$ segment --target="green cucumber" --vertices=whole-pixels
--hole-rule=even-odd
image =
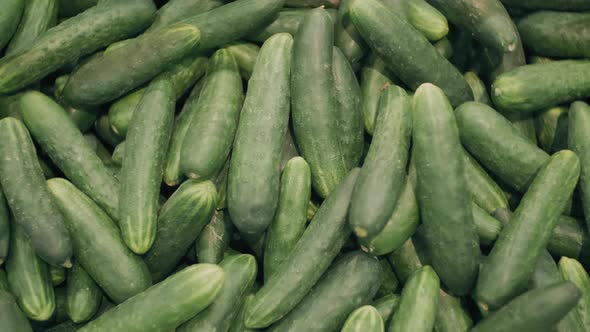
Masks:
[[[362,68],[360,78],[360,83],[362,94],[362,105],[365,129],[371,136],[374,131],[380,97],[384,89],[388,86],[394,83],[397,79],[393,75],[386,67],[385,63],[377,56],[372,53],[371,54]]]
[[[32,46],[35,42],[43,33],[56,24],[58,9],[58,0],[34,0],[32,1],[27,1],[18,27],[5,51],[5,56],[9,56],[19,54]]]
[[[568,148],[568,108],[558,106],[549,108],[537,113],[535,117],[535,125],[539,146],[548,153],[552,153]]]
[[[53,286],[56,287],[62,284],[66,279],[66,269],[60,266],[56,266],[50,265],[48,268],[49,273],[52,283]]]
[[[586,0],[562,0],[558,1],[550,0],[501,0],[504,4],[518,8],[526,9],[539,10],[552,10],[571,11],[590,10],[590,3]]]
[[[379,262],[381,266],[381,276],[380,287],[377,292],[375,296],[380,297],[389,294],[393,294],[397,289],[400,283],[396,276],[390,263],[385,257],[379,258]]]
[[[504,208],[508,208],[508,201],[505,194],[499,186],[486,172],[477,161],[472,158],[466,151],[464,157],[465,177],[467,182],[467,186],[472,196],[472,200],[476,203],[489,214],[494,213],[497,209]]]
[[[114,132],[123,137],[126,135],[133,113],[138,104],[145,92],[145,88],[142,88],[130,93],[111,104],[108,111],[109,124]]]
[[[294,36],[296,34],[302,20],[311,9],[301,9],[285,8],[280,11],[277,14],[269,24],[247,35],[246,38],[252,41],[262,43],[271,36],[277,33],[282,33],[284,32],[289,33]],[[338,18],[338,11],[334,9],[325,9],[332,19],[333,23],[337,24]]]
[[[150,22],[156,9],[152,1],[146,0],[111,1],[91,8],[71,19],[65,21],[46,32],[37,39],[32,47],[21,53],[12,57],[7,57],[0,61],[0,93],[11,93],[25,87],[61,67],[76,60],[80,57],[91,53],[115,41],[137,34]],[[131,73],[126,69],[126,75]]]
[[[343,0],[338,9],[338,17],[335,30],[334,44],[339,48],[351,64],[355,64],[362,58],[368,47],[353,24],[350,17],[349,10],[350,0]]]
[[[504,227],[489,256],[483,263],[474,293],[475,298],[485,308],[494,310],[502,306],[522,292],[532,273],[539,256],[548,243],[552,232],[559,220],[560,215],[566,202],[573,191],[578,179],[580,170],[580,163],[578,158],[572,151],[564,150],[553,155],[550,159],[539,171],[515,212],[509,224]]]
[[[29,236],[37,254],[48,263],[55,265],[71,266],[70,260],[72,251],[69,235],[64,225],[64,219],[52,198],[47,188],[30,135],[22,122],[11,117],[0,120],[0,167],[0,180],[3,191],[16,222],[24,228]]]
[[[295,247],[255,296],[254,300],[248,307],[246,313],[246,326],[250,328],[266,327],[280,319],[292,310],[306,295],[327,269],[346,241],[351,233],[346,222],[346,216],[354,184],[358,176],[359,170],[355,168],[323,203]],[[367,278],[372,275],[368,273]]]
[[[231,158],[228,157],[224,164],[222,168],[218,173],[213,180],[218,192],[218,197],[216,209],[220,210],[221,209],[227,209],[227,195],[228,177]]]
[[[587,137],[588,130],[590,130],[590,106],[584,102],[578,101],[571,104],[568,115],[569,119],[568,134],[568,147],[574,151],[579,156],[581,163],[581,173],[579,187],[587,228],[590,229],[590,179],[587,178],[590,171],[590,141]]]
[[[318,7],[323,6],[330,8],[337,8],[340,4],[341,0],[286,0],[285,2],[285,6],[288,7],[309,7],[314,8]]]
[[[33,332],[29,322],[24,314],[18,306],[12,294],[4,290],[0,290],[0,312],[2,312],[2,317],[0,320],[0,328],[2,331],[21,332]]]
[[[549,158],[548,154],[536,146],[524,136],[507,120],[490,107],[479,103],[471,102],[461,105],[455,112],[462,142],[469,152],[476,158],[488,169],[510,186],[520,192],[524,192],[537,171]]]
[[[385,325],[388,326],[389,321],[393,315],[395,310],[398,308],[400,300],[400,296],[395,294],[390,294],[373,301],[372,305],[377,309]]]
[[[373,238],[381,232],[394,211],[395,205],[404,189],[403,185],[406,180],[406,167],[408,159],[410,142],[412,133],[411,100],[402,88],[395,86],[389,86],[382,94],[380,101],[375,130],[370,147],[354,189],[349,214],[349,223],[357,237],[362,238],[368,237]]]
[[[16,30],[19,24],[25,5],[25,0],[3,0],[0,5],[2,6],[2,11],[0,15],[0,50],[4,48],[8,44]]]
[[[121,166],[122,165],[125,153],[125,141],[124,141],[115,146],[115,147],[112,154],[112,159],[115,164],[119,166]]]
[[[438,41],[432,44],[440,55],[447,59],[451,59],[453,52],[453,47],[449,39],[447,38],[443,38]],[[471,84],[470,87],[471,89]]]
[[[469,71],[464,74],[464,78],[470,87],[472,92],[474,96],[474,101],[480,103],[485,104],[489,106],[493,106],[491,100],[487,91],[487,88],[484,82],[480,79],[475,71]]]
[[[340,144],[340,135],[337,121],[339,117],[335,92],[335,86],[332,68],[333,54],[333,25],[330,18],[324,9],[318,8],[308,12],[302,21],[294,40],[291,87],[292,99],[292,115],[295,138],[298,148],[305,160],[309,163],[311,169],[313,189],[322,197],[327,197],[330,193],[346,176],[347,166]]]
[[[289,312],[286,316],[270,328],[268,332],[289,331],[334,331],[341,327],[350,313],[355,309],[370,302],[379,287],[379,274],[380,266],[376,258],[367,254],[358,251],[347,254],[336,260],[317,283],[295,308]],[[248,327],[248,319],[245,323]]]
[[[126,141],[125,154],[121,171],[121,189],[119,203],[119,221],[122,237],[129,248],[137,254],[144,254],[149,250],[155,240],[157,220],[158,200],[165,158],[171,134],[175,109],[174,93],[170,81],[157,79],[149,85],[136,110],[134,111]]]
[[[405,0],[405,9],[408,22],[430,41],[438,41],[445,37],[449,31],[449,28],[447,18],[441,12],[424,0]]]
[[[410,238],[404,242],[403,245],[388,255],[388,259],[392,265],[396,275],[402,283],[405,283],[409,276],[416,270],[423,266],[423,264],[420,259],[416,251],[413,238]]]
[[[248,89],[242,110],[239,114],[239,122],[235,137],[228,176],[227,199],[228,208],[233,222],[242,235],[255,235],[263,233],[272,221],[279,202],[280,172],[281,153],[289,123],[290,97],[290,74],[293,39],[291,35],[284,33],[272,36],[263,44],[254,69],[253,75],[248,83]],[[205,158],[212,159],[211,154],[206,154]],[[227,98],[228,93],[226,89],[223,98]],[[205,143],[193,140],[199,144]]]
[[[376,308],[370,305],[364,305],[350,313],[345,322],[344,325],[340,331],[343,332],[384,332],[384,323],[382,318]]]
[[[491,245],[497,238],[502,228],[502,223],[490,215],[476,204],[472,202],[472,210],[473,218],[479,238],[480,244]]]
[[[10,238],[10,213],[4,194],[0,185],[0,266],[5,262],[8,255],[9,250]],[[306,203],[306,209],[307,207],[307,201]]]
[[[65,18],[74,16],[96,5],[99,0],[59,0],[59,18]]]
[[[191,178],[211,178],[221,169],[230,152],[237,126],[242,102],[242,83],[235,60],[228,50],[220,49],[210,58],[207,68],[207,73],[204,84],[193,113],[183,141],[180,156],[180,171]]]
[[[438,276],[430,266],[424,266],[413,272],[407,281],[403,289],[399,306],[389,325],[389,331],[395,332],[400,331],[406,331],[427,332],[433,329],[437,312],[437,307],[439,298],[440,284]]]
[[[58,77],[55,81],[54,88],[54,99],[60,102],[68,114],[68,115],[72,121],[82,132],[86,132],[90,130],[95,122],[99,115],[99,110],[91,108],[79,108],[71,107],[61,101],[63,89],[69,78],[69,75],[63,75]]]
[[[241,306],[239,311],[234,318],[234,319],[228,331],[229,332],[255,332],[256,330],[251,329],[247,328],[244,324],[244,321],[245,309],[252,300],[253,300],[254,296],[253,294],[248,294],[245,298]]]
[[[249,80],[252,75],[257,58],[260,51],[260,47],[253,43],[244,42],[236,41],[238,42],[233,42],[226,45],[223,47],[227,50],[232,54],[240,70],[240,74],[243,79]]]
[[[273,273],[288,256],[295,246],[303,233],[307,222],[307,213],[311,191],[311,174],[309,166],[303,158],[299,157],[294,157],[287,164],[282,174],[280,188],[279,201],[276,213],[273,221],[267,231],[266,236],[266,241],[264,253],[264,279],[268,280]]]
[[[417,189],[416,194],[422,222],[425,226],[433,266],[443,282],[453,294],[464,295],[471,289],[477,275],[480,255],[478,239],[470,205],[471,195],[467,188],[464,161],[464,152],[459,139],[459,134],[452,107],[441,89],[431,84],[424,84],[416,92],[413,99],[413,151],[415,155],[417,178]],[[434,140],[437,145],[431,145]]]
[[[440,289],[435,321],[433,331],[436,332],[466,332],[474,324],[468,312],[462,304],[461,299],[452,296]]]
[[[574,218],[562,215],[559,219],[557,226],[554,229],[548,244],[547,248],[550,252],[558,257],[561,256],[565,256],[577,259],[586,263],[590,257],[590,244],[584,221],[583,222]]]
[[[411,88],[415,89],[424,82],[430,82],[442,88],[450,100],[452,105],[457,106],[463,102],[473,100],[473,96],[469,87],[460,72],[449,62],[437,53],[436,49],[405,20],[376,0],[353,0],[350,7],[350,14],[353,22],[364,38],[376,54],[380,56],[399,78]],[[396,34],[388,33],[393,30]]]
[[[493,83],[491,91],[494,104],[503,110],[517,112],[532,112],[548,107],[590,96],[590,60],[561,60],[545,63],[537,63],[516,68],[498,76]],[[534,81],[537,84],[529,84]]]
[[[211,181],[193,180],[187,180],[179,187],[160,209],[158,217],[158,224],[154,244],[143,258],[152,274],[153,280],[157,282],[164,279],[171,272],[194,241],[205,225],[212,217],[216,205],[217,195],[215,187]]]
[[[156,13],[155,19],[146,32],[152,32],[185,19],[208,11],[218,7],[224,4],[223,0],[172,0],[163,5]]]
[[[125,139],[113,131],[110,125],[109,120],[107,115],[103,115],[96,120],[94,127],[96,133],[99,138],[106,144],[111,147],[114,147],[121,142]]]
[[[581,297],[575,309],[579,316],[584,330],[590,329],[590,277],[583,266],[577,260],[563,256],[560,260],[558,264],[561,275],[565,281],[569,281],[576,285],[581,292]]]
[[[102,300],[102,292],[98,286],[81,265],[75,262],[72,268],[68,271],[67,294],[67,313],[70,319],[76,323],[81,323],[89,320],[92,318],[99,308]]]
[[[177,328],[177,332],[204,331],[210,331],[217,332],[228,331],[235,316],[237,315],[241,305],[245,299],[246,293],[250,290],[256,279],[257,269],[256,261],[253,255],[240,254],[225,258],[219,265],[223,269],[225,276],[225,281],[222,289],[217,298],[208,308]]]
[[[119,303],[134,295],[143,291],[151,285],[151,278],[147,267],[140,257],[136,256],[126,247],[114,222],[88,197],[81,192],[68,181],[60,178],[56,178],[47,181],[49,188],[66,219],[68,229],[73,236],[74,253],[78,262],[113,301]]]
[[[562,320],[575,306],[582,294],[573,283],[567,282],[561,282],[555,284],[531,290],[519,296],[486,318],[476,324],[470,331],[473,332],[486,332],[539,331],[544,330]]]
[[[188,267],[113,308],[107,311],[99,317],[77,331],[82,332],[97,332],[101,331],[124,332],[137,332],[149,330],[160,331],[170,331],[197,314],[202,311],[213,302],[222,291],[225,273],[220,267],[209,264],[199,264]],[[162,301],[162,299],[170,299],[170,301]]]
[[[195,242],[195,250],[198,263],[204,263],[217,264],[222,261],[224,253],[229,246],[229,244],[233,231],[233,226],[231,221],[227,212],[222,210],[216,210],[213,216],[207,225],[202,230]]]
[[[117,220],[119,199],[119,185],[110,171],[92,149],[79,130],[61,107],[50,98],[39,92],[32,91],[24,94],[21,98],[21,111],[24,121],[35,140],[50,157],[53,161],[76,186],[90,197],[114,219]]]

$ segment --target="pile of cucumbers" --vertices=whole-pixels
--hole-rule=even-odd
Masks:
[[[590,331],[590,57],[590,0],[0,0],[0,332],[258,332],[455,332]]]

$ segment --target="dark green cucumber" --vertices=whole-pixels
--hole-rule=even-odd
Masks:
[[[433,265],[444,284],[455,294],[462,295],[468,293],[476,279],[480,256],[478,239],[470,205],[471,196],[467,188],[464,161],[464,152],[459,139],[459,134],[452,107],[441,89],[431,84],[424,84],[416,92],[413,99],[413,150],[415,157],[417,176],[417,187],[416,196],[422,220],[429,239],[427,244],[430,250]],[[437,145],[431,145],[434,140]]]
[[[362,94],[362,105],[365,129],[371,136],[373,134],[375,126],[375,122],[377,115],[377,111],[381,94],[384,89],[389,85],[393,84],[397,79],[393,75],[386,67],[384,62],[377,56],[372,53],[361,70],[360,83]]]
[[[286,0],[285,2],[285,6],[288,7],[307,7],[314,8],[318,7],[323,6],[330,8],[337,8],[340,4],[341,0]]]
[[[292,115],[295,138],[298,148],[302,155],[309,164],[312,172],[312,184],[316,192],[322,197],[326,197],[346,177],[347,167],[340,144],[340,134],[337,122],[339,118],[332,67],[333,55],[333,25],[330,18],[324,9],[318,8],[308,12],[302,22],[296,35],[293,48],[292,83],[291,91],[292,95]]]
[[[140,293],[151,285],[151,278],[147,267],[140,257],[136,256],[126,247],[114,222],[94,202],[65,179],[56,178],[48,181],[48,185],[56,201],[66,218],[68,229],[73,236],[74,251],[77,261],[112,300],[118,303],[123,301],[136,294]]]
[[[242,304],[255,281],[257,272],[257,266],[254,256],[245,254],[240,254],[226,257],[219,265],[223,269],[225,276],[225,281],[222,289],[217,298],[208,308],[177,328],[177,332],[208,331],[215,332],[228,331],[233,320],[237,314]]]
[[[353,252],[345,255],[337,260],[296,307],[292,310],[282,319],[270,328],[268,332],[289,331],[334,331],[341,327],[350,313],[355,309],[370,302],[379,287],[379,273],[380,267],[376,258],[361,252]],[[248,319],[245,323],[248,327]]]
[[[224,271],[220,267],[209,264],[198,264],[188,267],[113,308],[107,311],[99,317],[77,331],[81,332],[118,331],[139,332],[148,330],[161,331],[170,331],[197,314],[202,311],[214,301],[221,292],[224,284]],[[170,301],[163,301],[163,299],[170,299]]]
[[[212,218],[217,201],[217,193],[215,187],[211,181],[193,180],[186,180],[164,204],[159,212],[157,229],[154,244],[143,258],[152,274],[153,279],[156,283],[164,279],[171,272],[194,241],[205,225]]]
[[[174,93],[170,81],[157,79],[149,85],[136,110],[134,111],[126,141],[125,154],[121,171],[121,190],[119,202],[119,221],[122,237],[129,248],[135,253],[144,254],[149,250],[155,240],[156,230],[159,193],[165,159],[172,129],[175,109]]]
[[[71,19],[65,21],[41,35],[32,47],[21,53],[12,57],[7,57],[0,61],[0,93],[8,93],[16,91],[33,83],[66,64],[73,62],[80,57],[91,53],[115,41],[137,34],[150,22],[156,9],[152,1],[146,0],[132,0],[130,1],[111,1],[95,6]],[[131,74],[127,69],[126,73]]]
[[[565,256],[577,259],[585,263],[587,263],[590,256],[590,244],[585,223],[574,218],[562,215],[560,216],[558,224],[554,229],[546,249],[556,256]]]
[[[441,290],[440,289],[435,321],[433,331],[436,332],[463,332],[468,331],[473,324],[471,317],[459,298],[454,297]]]
[[[537,113],[535,117],[535,125],[539,146],[548,153],[552,153],[568,148],[568,108],[561,106],[549,108]]]
[[[373,238],[381,232],[394,211],[395,205],[404,189],[403,185],[406,181],[406,167],[408,160],[410,142],[412,133],[411,100],[402,88],[395,86],[390,86],[383,92],[380,101],[375,130],[370,147],[354,189],[348,218],[350,225],[357,237],[362,238],[368,237]]]
[[[239,74],[237,65],[232,55],[227,50],[221,49],[216,52],[209,61],[205,81],[193,113],[188,127],[182,145],[180,156],[180,168],[181,172],[191,178],[211,178],[221,169],[230,152],[238,124],[242,99],[242,81]]]
[[[474,101],[476,102],[485,104],[489,106],[493,106],[491,100],[487,91],[487,88],[484,82],[478,77],[477,73],[473,71],[469,71],[464,74],[464,78],[470,87],[472,92],[474,96]]]
[[[433,329],[437,312],[437,307],[439,298],[440,284],[438,276],[430,266],[424,266],[413,272],[407,281],[403,289],[399,306],[389,325],[388,331],[398,332],[405,331],[427,332]]]
[[[353,0],[350,7],[350,14],[353,22],[364,38],[376,54],[380,56],[399,78],[411,88],[415,89],[423,83],[429,82],[442,88],[454,106],[474,99],[469,87],[460,72],[449,62],[436,52],[435,48],[408,23],[404,19],[387,8],[376,0]],[[392,34],[387,31],[395,30],[397,34]]]
[[[373,301],[372,305],[377,309],[385,325],[388,326],[389,321],[393,315],[395,310],[398,308],[400,300],[400,296],[396,294],[391,294],[384,296]]]
[[[21,111],[24,121],[35,140],[53,161],[74,184],[90,197],[114,219],[118,219],[119,189],[119,184],[108,169],[90,146],[79,130],[61,107],[51,99],[39,92],[32,91],[24,94],[21,98]]]
[[[222,261],[225,252],[229,245],[233,231],[233,226],[230,218],[227,212],[223,210],[216,210],[213,216],[207,225],[203,229],[199,235],[195,243],[195,250],[198,263],[204,263],[217,264]]]
[[[13,36],[18,26],[25,7],[25,0],[3,0],[1,4],[3,9],[0,15],[0,50],[4,48],[9,42]]]
[[[5,290],[0,290],[0,312],[2,312],[2,317],[0,320],[0,328],[2,331],[19,332],[34,332],[30,325],[26,317],[17,304],[12,294]]]
[[[575,309],[579,316],[584,330],[590,329],[590,277],[581,263],[574,259],[563,256],[559,261],[559,270],[563,279],[571,282],[577,286],[581,293],[581,297]]]
[[[380,287],[377,292],[375,296],[378,297],[384,296],[388,294],[393,294],[397,289],[400,283],[396,276],[390,263],[385,257],[379,258],[379,262],[381,266],[381,276]]]
[[[97,135],[101,140],[104,143],[111,147],[114,147],[121,142],[125,139],[113,131],[110,125],[109,120],[107,115],[103,115],[97,119],[94,125],[94,128]]]
[[[218,7],[224,4],[224,0],[173,0],[168,2],[157,11],[154,21],[146,31],[147,32],[152,32],[185,19],[208,11]]]
[[[538,331],[543,330],[550,326],[556,324],[566,316],[568,312],[573,309],[581,296],[581,292],[573,283],[567,282],[559,283],[531,290],[519,296],[477,324],[469,331],[474,332],[485,332]]]
[[[477,301],[485,307],[494,310],[500,307],[522,292],[532,273],[539,256],[547,245],[561,213],[578,180],[580,169],[580,163],[578,158],[572,151],[564,150],[553,155],[537,174],[511,219],[510,223],[503,229],[490,254],[482,266],[474,293]]]
[[[49,273],[52,283],[53,286],[56,287],[62,284],[66,279],[66,269],[60,266],[53,266],[51,264],[48,268]]]
[[[81,323],[89,320],[92,318],[99,308],[102,300],[102,292],[98,286],[81,265],[75,262],[72,268],[68,271],[67,294],[67,313],[70,319],[76,323]]]
[[[58,9],[58,0],[34,0],[32,1],[27,1],[19,25],[10,42],[7,46],[5,52],[5,56],[9,56],[18,54],[31,47],[34,43],[43,33],[56,24]]]
[[[49,319],[52,315],[56,306],[54,291],[49,273],[47,264],[39,259],[35,253],[30,240],[22,227],[15,223],[11,230],[11,239],[9,255],[6,264],[6,272],[9,285],[10,291],[15,296],[20,307],[29,318],[38,321],[44,321]]]
[[[350,0],[343,0],[338,9],[338,19],[336,24],[334,41],[335,45],[341,50],[351,64],[355,64],[362,58],[368,47],[353,24],[349,14],[349,10]]]
[[[467,182],[467,186],[472,196],[472,200],[476,203],[490,215],[500,208],[508,208],[508,201],[505,194],[495,181],[490,177],[477,161],[472,158],[467,152],[464,152],[464,157],[465,177]]]
[[[376,308],[370,305],[365,305],[360,307],[349,314],[340,332],[384,332],[384,323],[382,318]]]
[[[0,185],[0,266],[4,263],[8,255],[10,240],[10,213],[4,194]],[[306,204],[307,207],[307,201]]]
[[[306,295],[327,269],[348,238],[351,232],[346,222],[346,216],[352,192],[359,170],[355,168],[324,202],[318,211],[293,250],[258,292],[246,312],[246,326],[250,328],[266,327],[280,319],[293,309]]]
[[[545,63],[540,63],[523,66],[509,71],[498,76],[493,83],[491,91],[494,103],[502,110],[520,112],[532,112],[548,107],[590,96],[590,60],[562,60]],[[536,81],[536,84],[529,84]]]
[[[240,74],[243,79],[249,80],[252,75],[257,58],[260,51],[260,47],[253,43],[244,42],[236,41],[228,44],[224,46],[233,56],[240,70]]]
[[[37,254],[48,263],[55,265],[71,266],[70,260],[72,252],[70,237],[64,225],[64,219],[52,198],[47,188],[30,135],[22,122],[11,117],[0,120],[0,167],[0,180],[2,188],[10,208],[14,216],[14,220],[24,228],[31,240]]]
[[[239,122],[235,137],[228,177],[227,200],[229,213],[235,226],[241,233],[251,236],[263,233],[272,221],[279,202],[280,172],[281,153],[289,123],[290,97],[290,75],[293,40],[291,35],[283,33],[270,37],[262,46],[251,78],[248,83],[248,89],[242,110],[239,114]],[[211,154],[203,156],[211,160]],[[227,98],[227,89],[222,98]]]
[[[299,157],[295,157],[287,163],[281,177],[281,181],[278,207],[273,221],[267,231],[266,236],[266,241],[264,253],[264,279],[268,280],[293,249],[303,233],[307,222],[307,213],[311,191],[311,174],[309,166],[303,158]]]
[[[271,36],[275,34],[284,32],[289,33],[294,36],[296,34],[300,24],[304,17],[312,9],[303,9],[299,8],[295,9],[291,8],[284,8],[275,15],[274,19],[265,26],[247,35],[246,39],[257,42],[262,43]],[[334,9],[325,9],[331,17],[334,23],[336,24],[338,19],[338,11]]]
[[[512,124],[493,109],[483,104],[473,102],[464,104],[455,111],[462,142],[469,152],[476,158],[488,169],[513,188],[520,192],[524,192],[537,171],[550,157],[545,152],[536,146],[518,131]]]
[[[552,10],[569,11],[573,11],[590,10],[590,2],[587,0],[562,0],[558,1],[550,0],[501,0],[504,4],[518,8],[533,10]]]
[[[590,174],[590,140],[587,135],[590,125],[590,106],[584,102],[578,101],[571,104],[568,115],[569,119],[568,134],[568,147],[574,151],[579,156],[581,164],[581,173],[579,187],[587,228],[590,229],[590,180],[587,175]]]
[[[69,78],[69,75],[63,75],[58,77],[55,81],[54,88],[54,99],[59,102],[61,101],[61,104],[74,124],[83,132],[89,131],[100,114],[99,110],[92,108],[77,108],[69,106],[62,101],[62,93],[66,83]]]

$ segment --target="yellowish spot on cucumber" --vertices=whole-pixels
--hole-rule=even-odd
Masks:
[[[354,231],[357,236],[357,237],[362,238],[366,237],[368,234],[368,233],[365,228],[360,227],[356,227],[355,226]]]

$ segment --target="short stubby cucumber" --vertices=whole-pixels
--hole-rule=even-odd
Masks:
[[[355,310],[349,315],[342,328],[340,332],[384,332],[384,323],[382,318],[376,308],[370,305],[365,305]]]
[[[17,30],[5,50],[5,56],[11,56],[22,52],[31,47],[38,38],[41,35],[56,24],[59,2],[59,0],[35,0],[27,2]]]
[[[67,293],[67,313],[69,318],[76,323],[81,323],[90,320],[98,310],[103,297],[102,292],[97,284],[92,279],[80,264],[74,262],[73,267],[68,272],[66,289]]]

